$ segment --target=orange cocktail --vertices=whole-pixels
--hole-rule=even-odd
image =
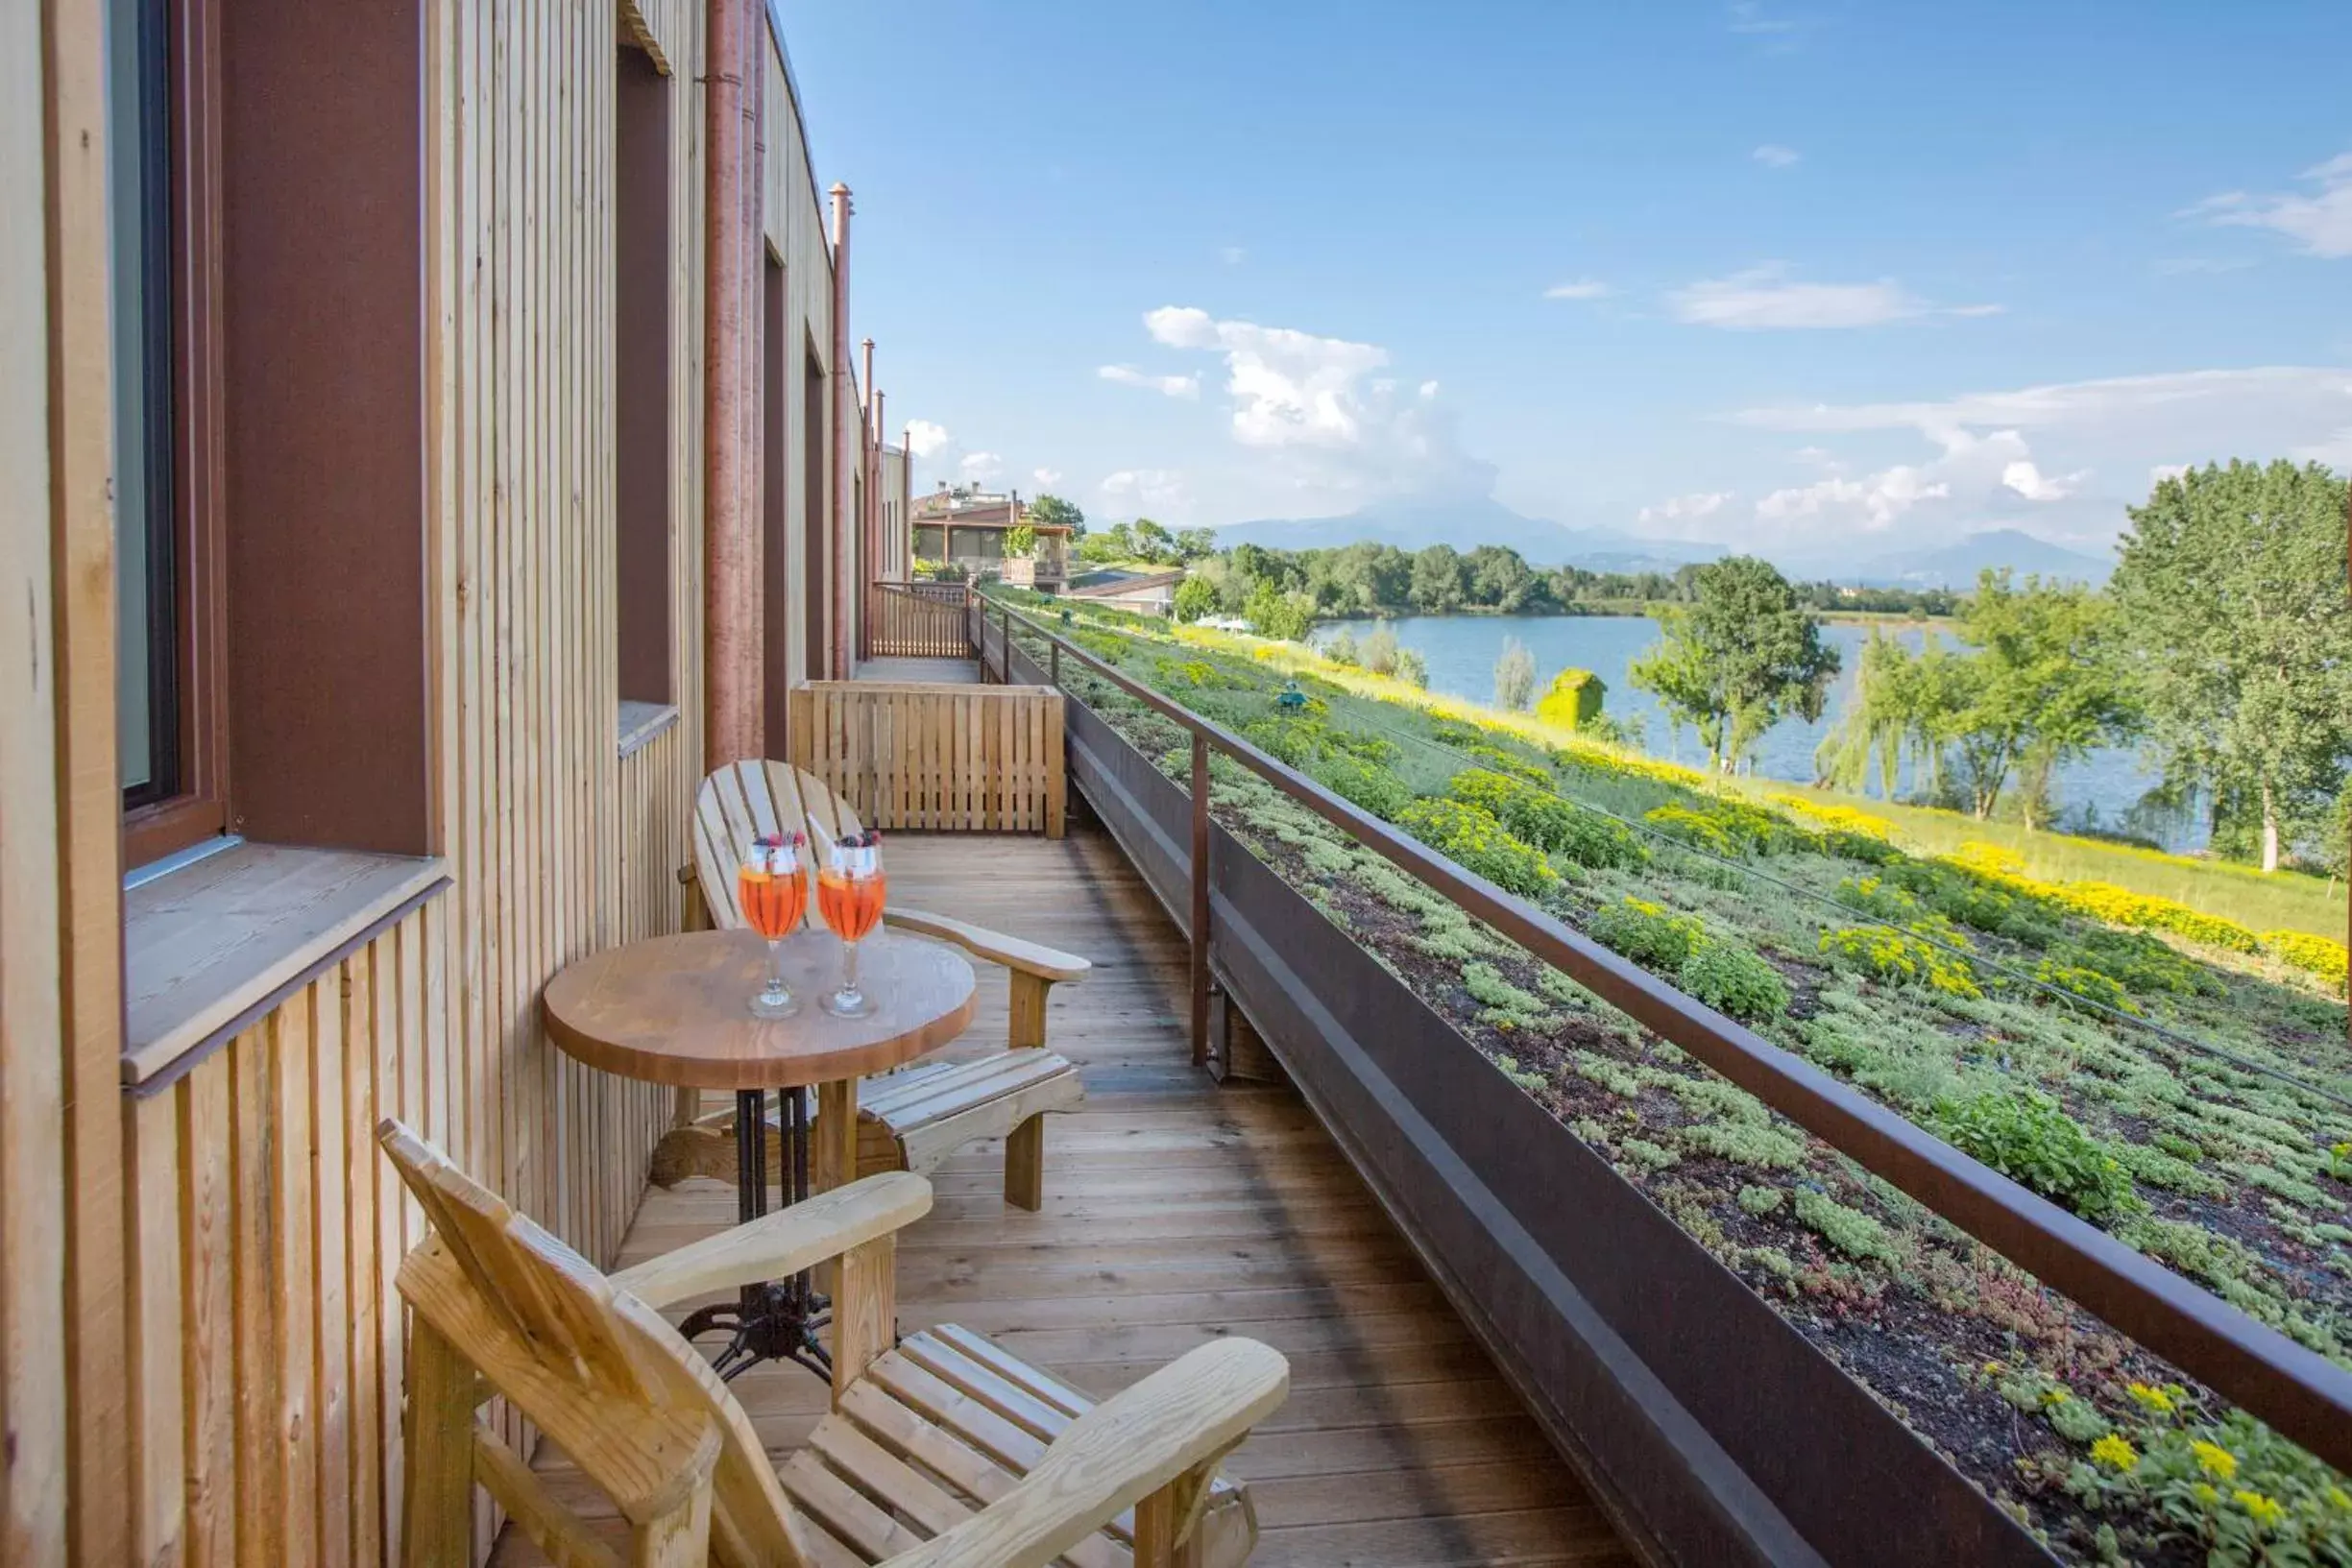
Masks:
[[[827,862],[819,872],[816,897],[820,918],[843,942],[844,977],[840,989],[820,999],[821,1007],[838,1017],[862,1017],[875,1010],[872,1001],[857,987],[858,945],[878,926],[885,908],[885,882],[879,860],[879,834],[870,830],[829,844]]]
[[[769,972],[764,989],[753,998],[749,1005],[754,1016],[773,1019],[790,1016],[800,1005],[785,984],[781,964],[781,941],[800,927],[807,907],[808,885],[798,856],[800,833],[757,838],[739,870],[738,904],[746,925],[768,943]]]

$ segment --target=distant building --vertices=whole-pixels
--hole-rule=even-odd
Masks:
[[[1065,591],[1068,597],[1111,605],[1122,609],[1163,615],[1171,615],[1176,590],[1187,574],[1180,568],[1146,571],[1119,568],[1103,568],[1082,572],[1069,580]]]
[[[1035,523],[1015,492],[992,493],[942,484],[940,489],[914,501],[912,511],[915,558],[958,567],[976,578],[991,578],[1050,592],[1059,591],[1068,578],[1070,528],[1063,525]],[[1006,556],[1005,535],[1024,524],[1036,536],[1033,554],[1026,559]]]

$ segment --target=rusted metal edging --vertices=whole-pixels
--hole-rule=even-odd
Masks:
[[[2279,1333],[1661,980],[1561,922],[1328,791],[1251,744],[1143,686],[1086,650],[1006,608],[1006,617],[1062,648],[1066,656],[1255,774],[1551,965],[2123,1333],[2170,1361],[2340,1470],[2352,1471],[2352,1373]]]

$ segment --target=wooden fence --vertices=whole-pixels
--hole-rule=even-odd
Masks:
[[[864,657],[969,658],[973,654],[965,626],[964,591],[959,585],[910,585],[880,583],[869,586]]]
[[[885,829],[1036,832],[1058,838],[1064,831],[1065,792],[1062,696],[1047,687],[945,686],[868,682],[802,684],[790,695],[791,761],[814,773],[853,807],[866,825]]]

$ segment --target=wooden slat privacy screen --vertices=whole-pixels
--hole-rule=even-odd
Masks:
[[[792,762],[817,775],[849,804],[866,825],[886,829],[1036,832],[1058,838],[1064,831],[1065,786],[1062,698],[1051,688],[828,682],[803,684],[791,692]]]
[[[918,586],[877,584],[869,586],[865,657],[968,658],[974,653],[969,640],[962,590],[957,588],[952,594]]]

